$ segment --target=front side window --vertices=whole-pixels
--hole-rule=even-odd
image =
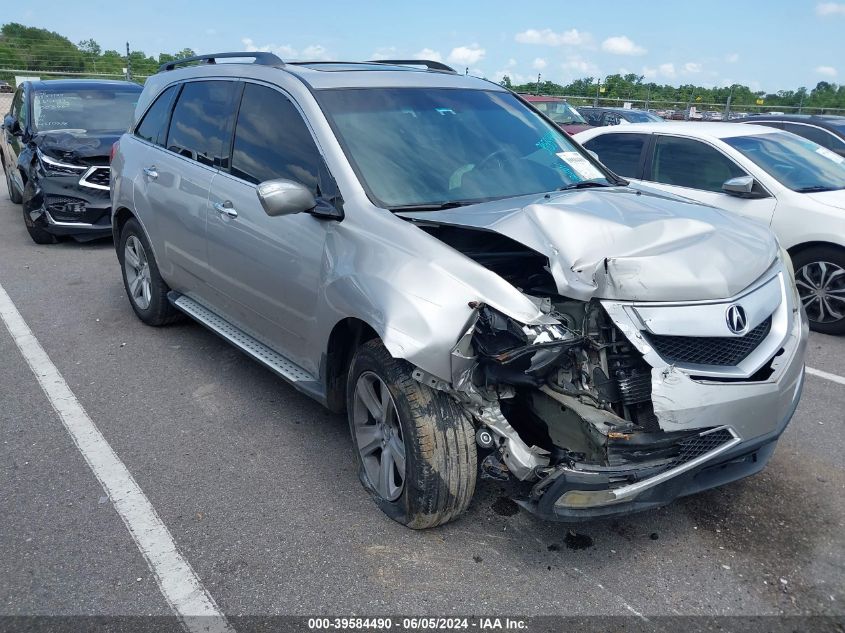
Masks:
[[[171,86],[162,93],[148,110],[135,132],[138,137],[153,143],[161,145],[165,143],[171,107],[175,96],[177,92],[177,86]]]
[[[596,153],[602,163],[621,176],[636,178],[640,178],[640,160],[643,148],[648,139],[648,135],[640,134],[609,133],[601,135],[589,140],[583,144],[586,148]]]
[[[185,83],[172,114],[166,145],[167,149],[205,165],[216,167],[227,167],[228,159],[228,146],[232,120],[234,116],[234,103],[237,85],[234,81],[199,81]]]
[[[789,122],[784,122],[784,129],[789,132],[806,138],[816,143],[821,146],[837,152],[845,151],[845,142],[824,129],[809,125],[798,124]]]
[[[39,89],[34,91],[32,99],[32,115],[31,128],[37,133],[61,132],[93,134],[112,134],[124,132],[130,125],[141,90],[140,86],[104,86],[95,88],[65,89]]]
[[[739,166],[715,148],[700,141],[679,137],[659,135],[656,140],[651,167],[651,180],[655,182],[713,192],[721,192],[723,183],[732,178],[747,175]]]
[[[737,150],[785,186],[795,191],[804,193],[845,189],[845,158],[806,139],[791,134],[775,133],[725,138],[724,142]]]
[[[391,209],[450,204],[467,204],[495,199],[547,192],[589,181],[598,186],[609,184],[606,172],[590,158],[584,156],[560,129],[550,124],[509,92],[432,88],[374,88],[357,90],[321,90],[317,96],[352,164],[374,203]]]
[[[271,179],[284,178],[304,184],[317,194],[318,175],[322,164],[322,158],[314,141],[299,112],[287,98],[279,92],[270,88],[253,84],[246,84],[244,91],[234,135],[231,174],[257,184]]]

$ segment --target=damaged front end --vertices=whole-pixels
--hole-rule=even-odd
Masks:
[[[782,301],[769,319],[778,329],[759,352],[773,355],[766,369],[744,379],[694,375],[694,365],[683,370],[660,359],[643,335],[623,323],[627,336],[610,313],[630,307],[594,299],[584,302],[557,296],[530,296],[544,316],[536,324],[524,325],[485,304],[473,303],[473,318],[452,353],[452,385],[440,385],[460,401],[479,429],[478,444],[488,452],[481,462],[482,477],[525,482],[521,505],[546,518],[573,521],[661,506],[681,496],[749,475],[763,467],[797,403],[803,371],[803,348],[806,332],[797,306],[789,300],[782,270],[754,292],[770,294],[776,285]],[[743,420],[752,410],[760,419]],[[714,338],[704,343],[716,346],[721,339]],[[661,406],[655,413],[655,397]]]

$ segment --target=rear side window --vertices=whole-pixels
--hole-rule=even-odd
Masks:
[[[198,81],[185,84],[175,106],[172,116],[166,143],[167,149],[205,165],[226,168],[228,161],[228,143],[234,111],[234,99],[238,84],[228,81]]]
[[[617,174],[631,178],[640,178],[640,161],[643,149],[648,139],[648,135],[642,134],[633,134],[611,133],[598,136],[585,142],[583,146],[596,153],[600,161]]]
[[[231,174],[255,184],[271,179],[284,178],[304,184],[316,194],[318,179],[322,158],[310,133],[299,112],[285,96],[273,89],[253,84],[247,84],[244,90],[234,137]]]
[[[160,145],[164,145],[166,138],[167,130],[167,126],[173,100],[177,92],[177,86],[171,86],[162,93],[148,110],[136,130],[135,134],[139,137],[147,141]]]
[[[787,131],[808,139],[828,149],[842,153],[845,148],[845,142],[823,129],[814,126],[797,124],[788,122],[784,122],[784,129]]]
[[[721,192],[723,183],[732,178],[747,175],[742,169],[726,156],[711,146],[693,139],[659,135],[656,142],[651,169],[651,181],[713,192]]]

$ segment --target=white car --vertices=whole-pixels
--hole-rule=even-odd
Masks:
[[[645,123],[629,127],[596,128],[577,133],[575,138],[617,174],[637,182],[748,217],[770,226],[792,257],[798,288],[813,330],[833,334],[845,334],[845,158],[804,138],[774,128],[718,123],[681,122],[670,125]]]

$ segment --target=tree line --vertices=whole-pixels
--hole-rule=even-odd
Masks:
[[[679,107],[699,104],[725,104],[730,95],[733,109],[744,106],[756,106],[759,99],[763,100],[765,110],[802,107],[810,111],[826,109],[845,108],[845,85],[822,81],[812,88],[801,87],[795,90],[782,90],[774,93],[758,92],[740,84],[729,87],[709,87],[687,84],[676,86],[645,81],[644,76],[631,73],[610,75],[600,83],[592,77],[579,78],[565,85],[546,80],[516,85],[507,76],[499,83],[518,92],[554,95],[582,96],[587,99],[646,101],[673,104]],[[173,53],[160,53],[156,58],[139,51],[130,51],[127,62],[126,51],[105,50],[92,38],[75,44],[58,33],[17,23],[6,23],[0,29],[0,78],[9,80],[10,70],[100,75],[122,75],[128,65],[135,78],[143,78],[156,72],[161,63],[196,54],[187,48]]]

